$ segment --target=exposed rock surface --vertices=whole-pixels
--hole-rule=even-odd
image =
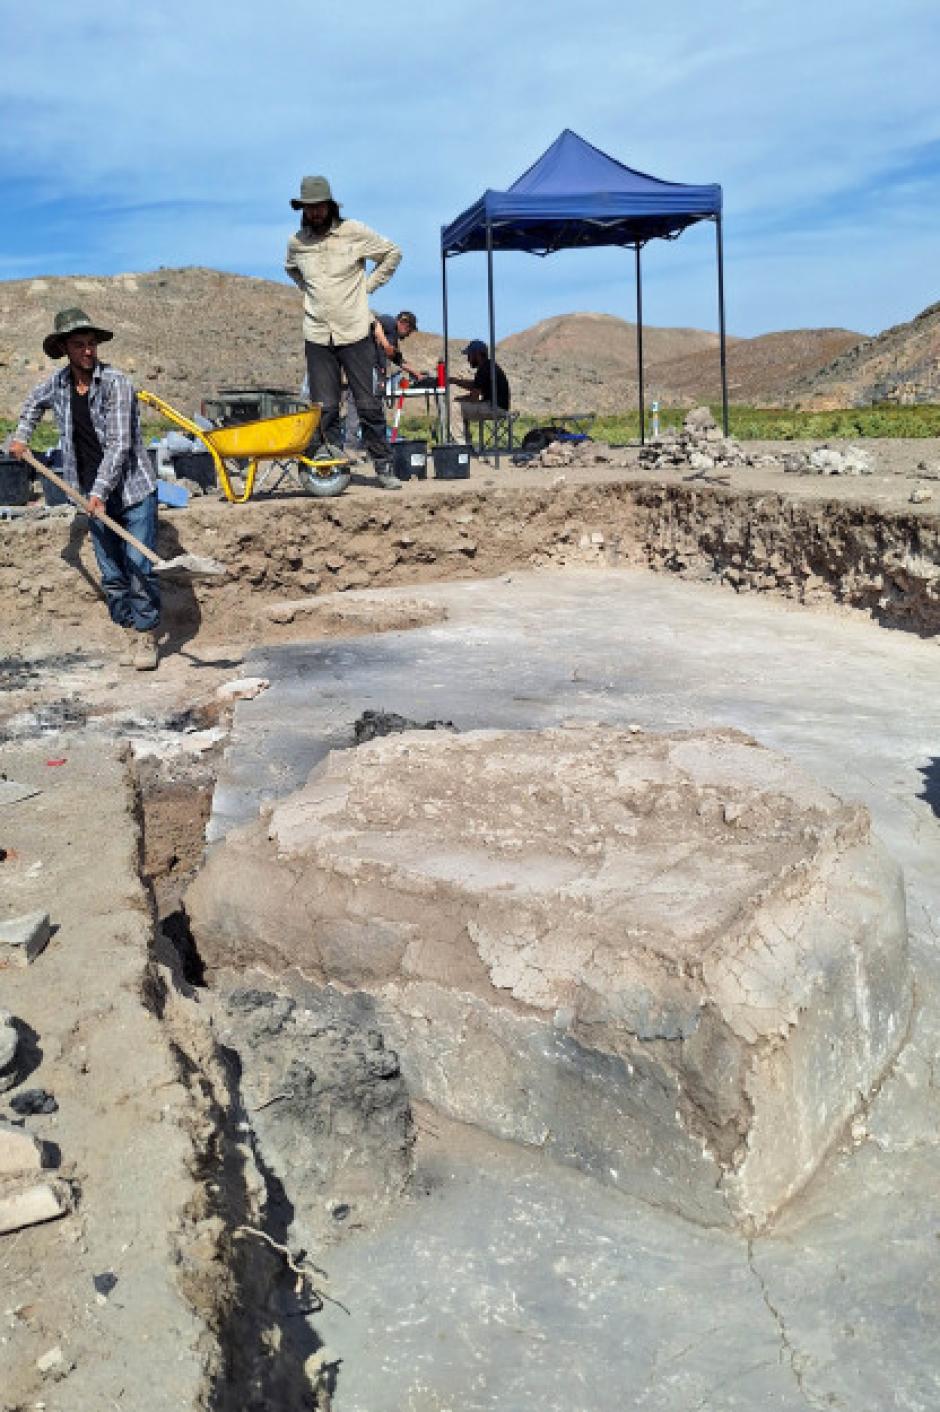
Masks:
[[[940,303],[935,303],[923,310],[913,319],[885,330],[876,337],[862,340],[814,373],[806,372],[792,383],[790,393],[803,404],[842,406],[888,401],[904,405],[935,402],[940,398]]]
[[[386,1048],[383,1037],[353,1000],[332,991],[310,995],[304,1005],[271,990],[244,987],[227,990],[218,1008],[218,1034],[239,1068],[239,1091],[247,1126],[269,1172],[269,1187],[282,1191],[288,1206],[273,1215],[288,1227],[298,1220],[303,1241],[318,1240],[350,1219],[358,1222],[407,1188],[412,1172],[413,1127],[410,1106],[396,1053]]]
[[[809,1178],[826,1149],[894,1056],[907,1030],[911,1002],[903,892],[897,868],[872,838],[866,811],[842,802],[744,735],[723,731],[655,737],[592,726],[536,732],[409,733],[330,755],[304,788],[214,850],[187,898],[195,936],[209,968],[299,971],[314,983],[367,992],[414,1091],[455,1116],[541,1148],[614,1184],[703,1221],[760,1226]]]

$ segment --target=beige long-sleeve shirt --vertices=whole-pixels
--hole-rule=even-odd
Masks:
[[[333,225],[326,234],[313,234],[302,227],[288,242],[285,272],[304,293],[304,339],[312,343],[346,345],[369,335],[372,321],[368,304],[369,296],[391,278],[401,261],[401,251],[395,244],[357,220],[343,219]],[[375,266],[367,273],[368,261]]]

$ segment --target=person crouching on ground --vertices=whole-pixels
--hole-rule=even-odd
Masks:
[[[98,345],[113,338],[112,332],[96,326],[81,309],[71,307],[56,314],[53,331],[43,342],[44,352],[52,359],[67,357],[67,365],[42,382],[26,399],[9,450],[20,458],[45,411],[51,408],[60,433],[63,478],[86,497],[90,512],[90,532],[110,617],[126,633],[121,663],[143,671],[157,668],[160,589],[152,564],[98,519],[102,511],[155,552],[157,533],[157,500],[155,476],[143,444],[136,394],[128,377],[98,359]]]
[[[367,297],[392,277],[402,257],[398,246],[358,221],[342,217],[328,181],[324,176],[304,176],[299,197],[291,200],[291,207],[302,212],[300,229],[289,240],[284,271],[304,294],[303,332],[310,399],[322,405],[320,435],[328,448],[340,441],[340,408],[341,378],[344,373],[358,413],[363,443],[374,465],[377,483],[385,489],[401,489],[401,483],[392,472],[383,403],[375,386],[375,350]]]

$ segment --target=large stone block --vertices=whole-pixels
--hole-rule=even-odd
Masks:
[[[653,737],[599,726],[535,732],[409,733],[329,756],[300,791],[213,850],[187,901],[205,963],[230,971],[254,965],[275,976],[295,968],[308,980],[369,993],[376,1022],[396,1048],[411,1090],[458,1118],[533,1145],[626,1190],[705,1222],[760,1228],[805,1181],[897,1052],[907,1031],[912,1000],[900,871],[871,834],[867,811],[836,799],[787,760],[733,731],[713,731]]]

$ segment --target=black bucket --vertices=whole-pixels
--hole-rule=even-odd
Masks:
[[[471,449],[468,444],[454,444],[435,445],[432,452],[435,478],[442,479],[460,479],[469,478]]]
[[[26,505],[29,499],[30,485],[30,469],[25,463],[12,456],[0,455],[0,505]]]
[[[407,480],[411,478],[427,479],[427,444],[422,440],[400,440],[392,443],[392,469],[398,479]]]
[[[209,452],[196,452],[194,453],[177,453],[172,458],[173,469],[177,479],[186,479],[194,481],[205,491],[215,489],[217,484],[215,465],[212,457]]]

